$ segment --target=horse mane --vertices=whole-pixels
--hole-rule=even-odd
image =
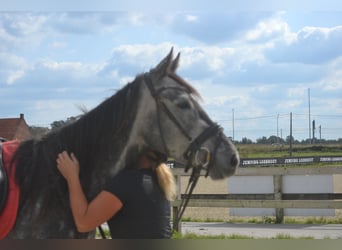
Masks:
[[[44,195],[44,202],[48,203],[60,201],[67,191],[64,179],[59,173],[56,167],[56,160],[58,153],[64,150],[75,153],[80,163],[80,175],[81,183],[89,183],[94,167],[99,168],[112,163],[117,159],[115,154],[120,154],[121,147],[127,140],[128,134],[135,118],[137,110],[137,102],[131,100],[138,100],[139,94],[139,88],[137,83],[141,81],[141,77],[137,76],[135,80],[124,87],[115,94],[104,101],[96,107],[87,113],[83,114],[79,119],[59,129],[52,131],[40,139],[30,139],[21,143],[13,158],[12,163],[16,163],[16,179],[21,191],[21,200],[26,203],[31,201],[33,205],[39,201],[41,196]],[[86,193],[87,191],[87,186],[83,185]],[[55,195],[62,198],[56,199]]]
[[[173,73],[169,73],[168,76],[175,80],[177,82],[188,90],[188,92],[192,94],[194,96],[201,100],[202,100],[202,98],[200,94],[195,88],[182,78],[178,75],[176,73],[172,72]]]

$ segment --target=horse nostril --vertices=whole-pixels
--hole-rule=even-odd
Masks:
[[[237,166],[239,161],[237,156],[236,155],[235,153],[233,156],[232,154],[231,161],[230,162],[232,166]]]

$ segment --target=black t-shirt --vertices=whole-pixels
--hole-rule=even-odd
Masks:
[[[129,169],[131,170],[123,170],[110,180],[105,189],[119,198],[123,204],[122,209],[107,222],[109,226],[112,238],[147,238],[151,239],[162,238],[171,238],[170,213],[170,203],[166,199],[162,191],[159,186],[155,175],[151,169],[135,170]]]

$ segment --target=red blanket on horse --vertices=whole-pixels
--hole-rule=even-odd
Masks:
[[[13,155],[17,149],[20,143],[17,139],[16,141],[11,141],[2,143],[2,155],[3,163],[6,169],[9,183],[8,186],[8,192],[7,202],[0,216],[0,239],[5,238],[14,226],[16,220],[19,202],[19,188],[15,181],[15,165],[11,171],[9,170],[11,161]]]

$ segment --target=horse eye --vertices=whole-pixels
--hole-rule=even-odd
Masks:
[[[178,100],[176,103],[177,106],[182,109],[190,109],[191,107],[191,105],[189,101],[185,99],[180,99],[182,100]]]

